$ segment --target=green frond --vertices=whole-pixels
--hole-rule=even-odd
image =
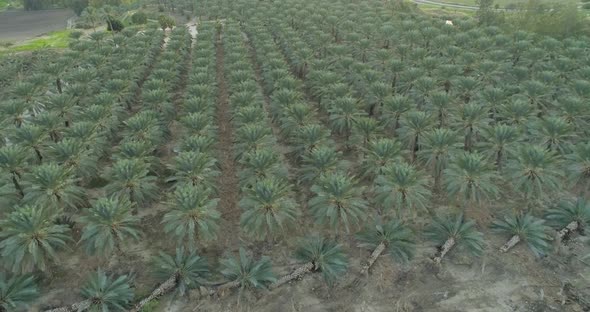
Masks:
[[[176,276],[177,289],[178,293],[182,296],[188,293],[189,290],[198,288],[210,276],[210,272],[207,261],[206,259],[200,256],[194,251],[189,251],[185,252],[184,247],[177,247],[175,254],[171,255],[161,252],[154,259],[155,276],[164,281],[172,276]]]
[[[314,264],[314,269],[321,272],[324,279],[331,286],[335,281],[345,273],[348,267],[348,260],[345,255],[341,246],[334,241],[319,237],[313,236],[300,241],[298,249],[295,252],[295,258],[300,261],[306,263],[310,262]]]
[[[276,281],[275,275],[272,271],[272,264],[269,257],[263,257],[257,261],[252,257],[242,248],[239,249],[239,258],[231,257],[220,260],[221,268],[221,273],[229,282],[237,282],[241,288],[265,288],[270,284]]]
[[[502,219],[497,220],[492,223],[492,228],[495,232],[506,234],[508,238],[515,235],[519,236],[522,241],[526,242],[533,253],[537,256],[541,256],[547,253],[551,247],[550,244],[551,237],[547,234],[549,229],[548,227],[544,225],[544,220],[535,217],[529,214],[522,215],[514,215],[506,216]]]
[[[414,235],[409,227],[400,221],[393,220],[384,224],[377,222],[366,227],[362,231],[357,233],[356,237],[360,242],[360,246],[373,251],[379,244],[384,243],[389,253],[394,260],[405,263],[412,259],[416,246]]]
[[[108,276],[100,268],[98,271],[91,274],[88,281],[86,282],[81,291],[81,295],[84,299],[92,301],[89,311],[126,311],[134,297],[133,289],[129,285],[130,281],[127,275],[123,275],[116,278],[113,276]]]

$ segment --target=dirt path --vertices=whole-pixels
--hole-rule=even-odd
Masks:
[[[218,91],[217,122],[219,129],[219,152],[218,159],[220,163],[221,171],[219,186],[219,191],[220,199],[219,208],[224,220],[229,221],[229,225],[231,229],[239,229],[239,224],[240,212],[237,205],[239,188],[236,163],[232,147],[233,145],[233,134],[231,122],[231,113],[229,103],[229,98],[224,69],[224,51],[223,44],[218,36],[216,44],[216,62]],[[223,235],[222,238],[230,239],[229,235]]]

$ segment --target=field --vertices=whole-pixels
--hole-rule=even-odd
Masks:
[[[66,25],[66,20],[75,14],[69,10],[54,10],[32,11],[15,11],[8,11],[0,12],[0,41],[5,42],[14,42],[27,39],[53,31],[65,29]]]
[[[393,3],[373,0],[347,1],[334,0],[238,1],[204,0],[197,3],[197,17],[188,24],[165,30],[146,27],[128,27],[119,33],[97,32],[68,42],[68,49],[10,55],[0,60],[0,134],[0,311],[355,311],[589,311],[590,249],[586,230],[590,223],[590,106],[590,42],[585,38],[554,39],[520,31],[505,33],[497,27],[483,27],[467,15],[446,26],[445,20]]]

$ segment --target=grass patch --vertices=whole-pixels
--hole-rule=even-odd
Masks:
[[[47,48],[67,48],[70,38],[69,36],[72,30],[62,30],[60,31],[54,31],[40,37],[28,40],[24,42],[9,48],[9,52],[13,52],[32,51]]]

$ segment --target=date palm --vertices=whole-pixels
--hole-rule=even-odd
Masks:
[[[388,248],[391,257],[395,260],[404,263],[408,262],[413,256],[416,245],[411,228],[399,221],[393,220],[384,224],[378,222],[366,227],[355,236],[359,240],[361,247],[369,249],[372,253],[367,263],[363,266],[362,271],[364,273],[368,272],[371,267],[381,254]]]
[[[450,129],[442,128],[436,128],[438,129],[431,130],[425,133],[423,143],[422,149],[418,154],[418,158],[422,160],[426,165],[427,167],[431,168],[435,187],[438,186],[444,169],[447,168],[450,158],[458,152],[461,145],[458,141],[456,133]]]
[[[476,153],[466,153],[464,152],[453,158],[449,166],[443,173],[444,183],[448,196],[452,198],[458,196],[467,203],[475,202],[476,204],[498,198],[500,190],[497,185],[500,178],[498,174],[493,169],[482,154]]]
[[[132,241],[138,241],[140,237],[141,231],[139,227],[140,218],[132,215],[133,204],[126,198],[110,197],[98,198],[85,215],[80,218],[80,222],[84,224],[80,241],[85,247],[87,253],[91,255],[97,254],[107,258],[112,254],[115,249],[121,251],[121,246],[127,242]]]
[[[179,247],[174,254],[170,255],[161,251],[154,259],[154,273],[159,279],[164,280],[172,278],[175,282],[171,285],[176,288],[178,292],[181,296],[187,294],[189,290],[200,287],[210,275],[208,264],[206,259],[200,256],[194,251],[185,251],[183,247]]]
[[[155,171],[161,168],[160,160],[156,155],[157,146],[152,145],[149,141],[124,141],[117,147],[111,157],[114,162],[125,159],[132,160],[137,160],[143,162],[147,164],[150,171]]]
[[[13,272],[30,272],[36,270],[46,271],[48,268],[49,263],[57,260],[57,251],[67,247],[67,243],[71,241],[70,228],[66,225],[58,225],[53,223],[53,214],[46,209],[32,206],[24,206],[7,215],[5,220],[0,221],[0,226],[2,230],[0,233],[0,248],[3,261],[7,269]]]
[[[239,159],[246,153],[253,152],[257,150],[262,148],[271,146],[275,144],[275,139],[271,131],[270,127],[264,123],[258,122],[260,123],[247,124],[237,129],[236,134],[236,141],[240,143],[236,143],[236,152]]]
[[[10,277],[3,273],[0,273],[0,311],[10,311],[27,308],[29,304],[38,298],[39,294],[35,279],[32,275],[17,275]]]
[[[529,214],[520,215],[516,215],[506,216],[502,219],[497,220],[492,223],[492,228],[495,232],[506,234],[510,236],[510,240],[500,248],[500,252],[506,252],[520,241],[526,242],[531,251],[537,256],[542,256],[549,250],[550,246],[549,242],[550,238],[547,233],[549,228],[544,225],[544,220],[535,217]]]
[[[287,176],[288,174],[287,169],[281,161],[278,153],[272,148],[268,147],[247,154],[239,161],[243,168],[239,173],[240,186],[245,187],[251,187],[259,181],[267,178],[281,176]]]
[[[450,215],[443,217],[435,217],[432,224],[425,229],[425,237],[430,240],[436,243],[439,248],[438,252],[434,259],[435,263],[440,263],[446,254],[452,249],[456,247],[461,249],[465,249],[475,255],[479,255],[483,252],[484,246],[483,234],[476,229],[474,221],[466,219],[462,213],[455,215]]]
[[[313,150],[317,147],[325,145],[331,145],[332,143],[330,138],[331,134],[330,130],[326,128],[319,124],[313,123],[297,129],[293,137],[293,145],[296,152],[300,156]]]
[[[221,288],[240,288],[240,292],[245,289],[256,288],[265,288],[276,280],[275,276],[272,271],[272,264],[269,257],[263,257],[257,261],[252,257],[243,248],[239,248],[239,257],[230,257],[220,260],[221,268],[220,272],[229,282],[221,286]]]
[[[51,159],[74,173],[77,178],[89,180],[96,176],[98,172],[98,157],[94,150],[87,148],[86,144],[79,139],[75,138],[66,138],[61,141],[48,146],[49,155]]]
[[[560,169],[560,159],[552,152],[542,147],[533,145],[526,145],[520,148],[515,159],[510,160],[507,164],[507,172],[511,182],[516,189],[523,192],[526,198],[533,197],[543,197],[549,194],[557,192],[561,189],[562,177],[563,173]]]
[[[43,160],[43,156],[41,152],[47,144],[48,135],[41,127],[33,125],[23,125],[23,126],[14,130],[14,132],[10,138],[11,142],[19,142],[19,146],[20,145],[28,149],[36,154],[38,162],[41,163]]]
[[[403,161],[403,159],[401,155],[402,149],[401,145],[396,140],[387,138],[380,138],[368,143],[367,149],[364,149],[361,170],[363,176],[371,178],[373,180],[378,176],[384,174],[386,168],[391,165]]]
[[[415,211],[416,208],[427,209],[431,196],[431,192],[429,188],[428,177],[412,165],[405,163],[399,163],[388,166],[384,169],[384,173],[376,178],[375,201],[383,208],[388,209],[395,208],[400,215],[405,209]]]
[[[171,177],[167,178],[166,182],[173,183],[176,188],[184,185],[201,186],[208,188],[215,189],[216,183],[216,177],[220,175],[218,168],[217,160],[207,153],[187,151],[188,152],[181,152],[174,158],[172,163],[168,165],[168,169],[172,171]]]
[[[362,147],[367,147],[367,145],[378,137],[381,131],[381,127],[379,123],[376,119],[364,116],[360,116],[362,117],[357,118],[353,126],[353,133],[352,142],[359,142]]]
[[[384,99],[383,106],[383,112],[381,118],[386,124],[390,128],[393,130],[394,134],[396,134],[396,130],[399,128],[401,117],[405,115],[412,107],[412,103],[410,98],[402,95],[395,95],[397,96],[388,97]]]
[[[351,136],[353,127],[356,121],[365,114],[358,106],[356,99],[349,96],[345,96],[334,99],[330,104],[330,108],[328,110],[330,117],[330,123],[332,130],[344,135],[348,143]]]
[[[570,180],[574,185],[578,186],[582,186],[582,190],[587,189],[587,186],[590,186],[590,142],[585,143],[577,143],[574,149],[573,153],[566,155],[566,164],[569,175]]]
[[[475,143],[475,141],[479,133],[488,125],[490,121],[488,117],[488,108],[483,105],[472,102],[461,106],[457,110],[455,120],[452,122],[454,127],[464,130],[464,149],[467,151],[471,151]]]
[[[21,197],[24,197],[23,188],[21,184],[21,180],[27,169],[30,165],[28,162],[30,157],[25,148],[17,145],[13,145],[9,146],[4,146],[0,147],[0,172],[12,181],[16,191],[18,192]]]
[[[323,224],[328,224],[332,229],[337,229],[342,225],[349,234],[351,227],[355,227],[363,221],[367,215],[368,203],[363,199],[362,195],[364,187],[358,185],[354,179],[344,173],[338,172],[333,172],[322,177],[310,188],[314,195],[309,201],[309,206],[316,222]]]
[[[420,111],[411,111],[402,117],[400,124],[401,124],[401,128],[399,130],[402,139],[406,141],[410,150],[412,164],[416,159],[417,153],[420,148],[421,144],[421,140],[426,132],[431,128],[432,124],[432,120],[430,116],[426,112]]]
[[[514,156],[516,145],[520,139],[520,135],[518,131],[514,126],[500,124],[495,126],[484,128],[482,134],[483,139],[479,144],[483,153],[487,153],[490,159],[494,159],[495,165],[498,171],[502,171],[504,163],[508,156]]]
[[[158,196],[158,187],[156,183],[157,177],[149,175],[148,166],[145,162],[135,159],[123,159],[114,163],[112,167],[107,171],[106,178],[109,182],[105,188],[107,195],[115,195],[128,198],[131,201],[140,205],[144,204],[154,199]]]
[[[545,217],[551,224],[559,229],[558,234],[558,239],[563,239],[568,235],[572,234],[575,231],[584,231],[590,224],[590,202],[579,196],[576,200],[563,200],[558,203],[557,206],[548,210]]]
[[[344,168],[346,167],[346,163],[342,159],[342,153],[329,146],[321,146],[302,156],[301,175],[301,180],[306,183],[313,183],[323,176]]]
[[[290,185],[283,181],[275,177],[258,180],[252,187],[244,190],[244,194],[238,205],[245,211],[241,214],[240,222],[241,228],[249,235],[258,239],[262,239],[271,238],[293,226],[300,214],[296,203],[292,197]]]
[[[544,146],[549,150],[555,151],[560,154],[570,153],[572,141],[575,137],[570,124],[564,119],[560,117],[549,117],[539,120],[532,129],[532,135],[540,145]]]
[[[25,195],[23,199],[25,202],[53,209],[70,209],[79,207],[85,200],[85,190],[77,185],[78,180],[73,175],[69,169],[51,162],[50,164],[45,164],[32,168],[31,172],[26,174],[23,182]]]
[[[134,297],[134,292],[130,285],[130,279],[126,274],[115,278],[115,276],[107,276],[105,272],[100,269],[91,274],[88,281],[86,282],[81,291],[81,296],[85,299],[88,304],[87,308],[91,311],[126,311]]]
[[[166,233],[175,237],[181,242],[186,241],[191,251],[196,247],[196,241],[197,237],[207,240],[216,239],[221,214],[217,210],[218,199],[211,199],[211,190],[203,187],[197,187],[189,185],[183,185],[175,190],[168,200],[170,211],[165,214],[162,221]]]

